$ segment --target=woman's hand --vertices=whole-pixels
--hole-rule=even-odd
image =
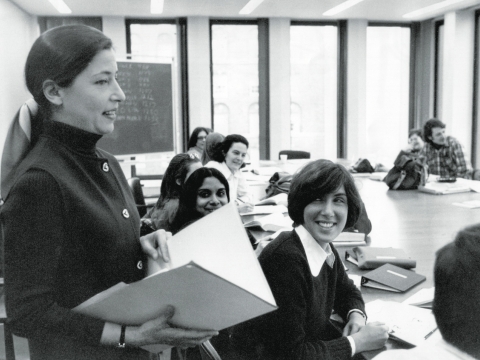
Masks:
[[[239,213],[246,213],[254,210],[254,205],[250,203],[239,203],[237,207]]]
[[[125,342],[128,346],[138,346],[156,344],[164,344],[184,348],[197,346],[214,336],[218,335],[218,331],[208,330],[193,330],[174,327],[168,323],[174,314],[174,306],[167,306],[163,312],[155,319],[146,322],[142,325],[138,327],[126,327]]]
[[[365,351],[374,350],[383,347],[386,342],[388,338],[388,327],[383,323],[377,322],[366,324],[359,332],[352,335],[353,341],[354,339],[356,349],[356,353],[360,353]]]
[[[365,325],[366,324],[365,319],[360,313],[356,312],[351,312],[348,318],[348,321],[343,330],[343,336],[348,336],[356,333],[360,331]]]
[[[164,231],[166,230],[161,229],[147,235],[140,237],[140,241],[143,251],[150,257],[155,260],[160,256],[164,262],[169,262],[169,255],[168,251],[167,242],[173,235],[169,232]]]

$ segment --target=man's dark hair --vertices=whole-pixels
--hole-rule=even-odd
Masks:
[[[480,287],[478,283],[480,271],[480,224],[476,224],[460,231],[453,242],[440,249],[437,253],[434,271],[435,293],[433,305],[433,311],[439,329],[445,341],[476,358],[480,358],[480,338],[479,334],[480,312]]]
[[[432,135],[432,129],[438,127],[444,129],[446,126],[443,122],[438,119],[434,118],[432,118],[427,121],[424,125],[423,130],[424,140],[429,143],[432,143],[432,140],[430,138]]]

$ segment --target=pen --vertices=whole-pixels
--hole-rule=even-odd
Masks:
[[[433,329],[431,332],[429,332],[424,338],[425,340],[429,338],[438,328]]]

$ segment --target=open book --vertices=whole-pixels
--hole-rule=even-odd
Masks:
[[[246,227],[256,227],[256,226],[260,227],[265,231],[271,231],[275,232],[282,229],[290,230],[294,227],[292,226],[293,222],[289,216],[282,213],[273,213],[263,217],[259,219],[248,222],[243,225]]]
[[[262,200],[254,204],[257,205],[282,205],[287,206],[288,202],[288,194],[284,193],[279,193],[281,194],[278,194]]]
[[[253,210],[249,212],[244,213],[240,213],[241,216],[258,215],[262,215],[276,213],[288,213],[288,209],[283,205],[266,205],[264,206],[255,206]]]
[[[231,203],[194,223],[175,235],[168,243],[170,263],[150,260],[148,267],[150,275],[143,280],[130,284],[119,284],[97,295],[76,307],[75,311],[116,323],[130,325],[139,325],[150,319],[156,318],[166,305],[174,305],[175,313],[171,321],[176,326],[190,328],[220,330],[261,315],[276,309],[276,303],[242,224],[235,205]],[[158,352],[170,347],[165,345],[150,345],[143,348],[153,352]]]

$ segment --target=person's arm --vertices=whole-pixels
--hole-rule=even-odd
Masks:
[[[459,142],[453,140],[452,144],[452,148],[455,158],[454,160],[457,166],[457,177],[466,178],[468,178],[470,168],[467,164],[467,162],[462,146]]]
[[[277,310],[257,320],[257,326],[259,338],[267,348],[275,349],[278,354],[283,354],[282,359],[300,360],[333,359],[350,359],[352,350],[347,337],[341,337],[328,341],[310,341],[307,326],[307,299],[308,295],[307,282],[303,273],[302,264],[291,256],[283,254],[279,255],[271,255],[267,260],[261,259],[262,268],[268,281],[278,306]]]
[[[104,321],[81,315],[58,305],[55,301],[58,286],[57,275],[62,246],[65,246],[66,233],[63,226],[68,226],[68,219],[64,218],[64,212],[60,189],[53,177],[41,170],[33,170],[23,175],[11,191],[2,209],[2,213],[5,247],[5,286],[7,311],[13,332],[22,337],[42,339],[60,335],[65,335],[90,344],[98,344],[104,327]]]

